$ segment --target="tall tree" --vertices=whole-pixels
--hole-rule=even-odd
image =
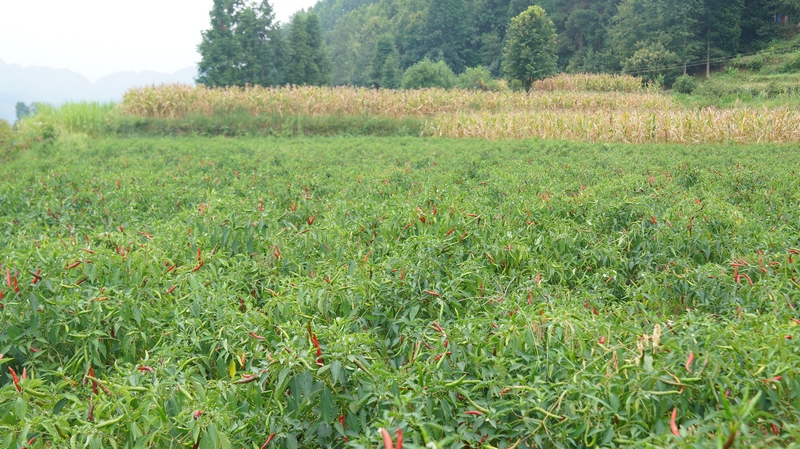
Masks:
[[[394,39],[392,35],[387,33],[380,36],[377,40],[375,54],[370,69],[370,84],[376,87],[388,87],[390,88],[397,87],[397,85],[390,86],[384,85],[381,80],[384,78],[394,84],[397,77],[396,73],[389,76],[385,76],[384,69],[392,71],[399,71],[399,56],[394,43]],[[387,66],[386,62],[393,57],[393,62]]]
[[[710,74],[711,58],[728,56],[738,53],[742,31],[741,21],[744,8],[744,0],[706,0],[705,17],[701,27],[705,32],[707,65],[706,74]]]
[[[297,13],[292,20],[288,38],[287,59],[283,78],[286,83],[297,85],[325,85],[330,83],[330,70],[324,42],[321,33],[319,18],[315,13]]]
[[[423,42],[426,56],[434,60],[444,60],[455,73],[464,72],[467,55],[467,50],[469,33],[464,6],[464,0],[431,0],[427,13],[425,24],[425,38]]]
[[[538,6],[531,6],[516,17],[512,19],[508,29],[506,43],[503,54],[503,70],[509,79],[521,81],[526,88],[530,88],[533,81],[547,77],[555,73],[557,68],[556,41],[556,34],[555,27],[543,9]]]
[[[209,86],[254,85],[272,85],[277,83],[283,49],[279,30],[274,21],[274,13],[268,1],[246,3],[242,0],[214,0],[214,5],[210,12],[211,28],[202,33],[202,41],[198,48],[201,55],[198,82]]]
[[[702,0],[624,0],[619,6],[613,25],[609,31],[610,39],[610,53],[615,56],[616,68],[620,67],[639,50],[646,49],[652,53],[667,53],[657,59],[673,59],[673,54],[681,64],[700,58],[701,50],[705,48],[700,28],[704,7]],[[640,54],[638,60],[643,61]]]
[[[198,75],[197,82],[210,86],[227,86],[240,84],[238,69],[242,56],[242,49],[234,34],[236,23],[235,16],[239,0],[215,0],[210,14],[211,28],[202,33],[202,40],[198,47],[201,59],[198,65]]]

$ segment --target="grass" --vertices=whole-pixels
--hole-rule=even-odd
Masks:
[[[730,442],[742,447],[796,447],[800,433],[798,326],[800,256],[798,167],[795,146],[672,146],[398,138],[94,138],[62,133],[0,165],[0,354],[0,443],[1,447],[259,448],[270,438],[269,447],[377,447],[380,428],[404,431],[405,447],[721,447]],[[9,368],[27,377],[14,384]]]
[[[691,95],[677,95],[678,100],[685,106],[694,107],[706,107],[711,106],[728,108],[744,106],[774,108],[788,107],[797,110],[800,106],[800,53],[800,36],[793,39],[777,41],[763,52],[757,54],[740,57],[734,60],[722,72],[714,73],[707,79],[703,79],[698,89]]]

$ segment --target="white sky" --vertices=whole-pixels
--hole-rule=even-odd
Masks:
[[[113,72],[150,70],[171,73],[197,63],[199,59],[196,48],[201,38],[200,32],[209,27],[209,12],[214,0],[137,0],[133,1],[107,0],[0,0],[0,60],[8,64],[65,68],[81,73],[92,81]],[[271,0],[277,19],[284,23],[297,11],[315,4],[318,0]]]

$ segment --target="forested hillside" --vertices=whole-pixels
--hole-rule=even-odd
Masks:
[[[558,35],[559,69],[569,72],[627,72],[646,76],[665,72],[654,68],[671,67],[673,72],[705,70],[705,60],[716,61],[738,54],[758,51],[775,38],[795,31],[800,12],[800,1],[795,0],[420,0],[322,0],[311,10],[318,15],[331,63],[332,84],[371,85],[370,75],[379,37],[392,36],[402,70],[427,57],[433,60],[443,60],[457,74],[469,67],[486,66],[496,76],[501,76],[501,60],[506,28],[511,18],[533,4],[542,6],[554,22]]]

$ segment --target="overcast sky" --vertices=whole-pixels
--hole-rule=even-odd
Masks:
[[[196,48],[201,38],[200,32],[209,27],[209,12],[214,0],[137,0],[133,1],[105,0],[0,0],[0,60],[8,64],[65,68],[81,73],[92,81],[113,72],[150,70],[171,73],[194,64],[199,60]],[[271,0],[278,20],[285,23],[295,11],[314,5],[317,0]]]

